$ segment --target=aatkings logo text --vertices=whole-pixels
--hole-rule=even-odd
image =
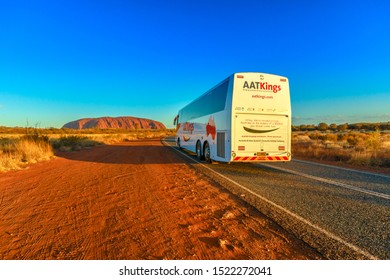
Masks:
[[[269,84],[266,82],[253,82],[253,81],[249,83],[250,82],[245,81],[243,87],[243,89],[252,89],[263,90],[272,91],[275,93],[281,90],[281,86],[279,85],[275,85]]]

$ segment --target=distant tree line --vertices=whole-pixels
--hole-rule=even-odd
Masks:
[[[376,123],[358,123],[350,124],[346,123],[342,124],[334,124],[336,123],[329,124],[322,122],[317,125],[311,124],[312,125],[307,125],[303,124],[298,126],[292,126],[292,131],[344,131],[355,130],[362,131],[360,130],[371,131],[383,131],[390,130],[390,122]]]

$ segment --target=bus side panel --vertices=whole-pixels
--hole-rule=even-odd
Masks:
[[[206,140],[209,144],[211,149],[211,159],[217,161],[226,162],[230,161],[229,155],[231,147],[230,146],[230,110],[225,110],[214,114],[209,117],[213,121],[214,128],[210,128],[214,131],[214,135],[208,134],[204,140],[203,144]]]
[[[179,124],[179,128],[176,134],[176,141],[179,146],[187,150],[195,153],[196,151],[196,143],[198,139],[202,138],[205,134],[205,129],[206,125],[201,123],[191,122],[184,122],[186,123],[181,123]]]
[[[230,139],[230,133],[229,129],[230,125],[230,112],[224,111],[219,112],[193,120],[192,122],[188,122],[181,124],[176,137],[180,139],[180,146],[185,149],[196,154],[196,143],[199,141],[203,150],[206,140],[210,146],[211,152],[211,159],[218,161],[230,161],[229,155],[231,150]],[[221,150],[217,150],[221,145],[221,136],[224,136],[224,155],[220,154]],[[225,145],[227,141],[229,145]]]
[[[233,85],[234,75],[230,75],[230,79],[227,94],[225,110],[215,114],[216,134],[216,139],[211,139],[212,143],[211,156],[212,160],[223,162],[231,162],[231,151],[232,147],[231,136],[231,127],[232,117],[231,119],[232,97]]]
[[[226,95],[226,100],[224,104],[224,109],[201,117],[196,118],[180,124],[176,134],[176,141],[179,139],[181,147],[191,152],[196,153],[196,143],[199,141],[203,150],[205,142],[207,141],[210,147],[212,160],[221,161],[223,162],[230,161],[231,147],[230,134],[231,120],[232,80],[233,75],[227,79],[229,79]],[[181,118],[181,112],[179,112],[179,123]],[[222,144],[221,142],[222,136],[225,140]]]

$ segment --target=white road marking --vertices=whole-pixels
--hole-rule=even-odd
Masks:
[[[340,237],[326,230],[321,228],[302,217],[277,204],[258,194],[229,178],[215,171],[209,167],[187,155],[174,147],[170,145],[165,141],[161,141],[167,146],[171,148],[182,155],[186,157],[192,161],[197,163],[204,168],[219,176],[228,181],[243,189],[253,195],[267,203],[286,213],[296,219],[315,229],[328,237],[337,241],[346,246],[354,251],[363,255],[369,259],[374,260],[378,260],[378,258],[362,249],[344,240]]]

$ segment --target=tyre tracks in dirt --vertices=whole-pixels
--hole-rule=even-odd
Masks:
[[[321,255],[226,189],[219,183],[201,173],[194,165],[161,144],[160,140],[144,140],[97,147],[73,153],[59,153],[56,159],[32,165],[28,169],[0,174],[0,259],[101,259],[105,260],[126,259],[287,259],[322,259]]]

